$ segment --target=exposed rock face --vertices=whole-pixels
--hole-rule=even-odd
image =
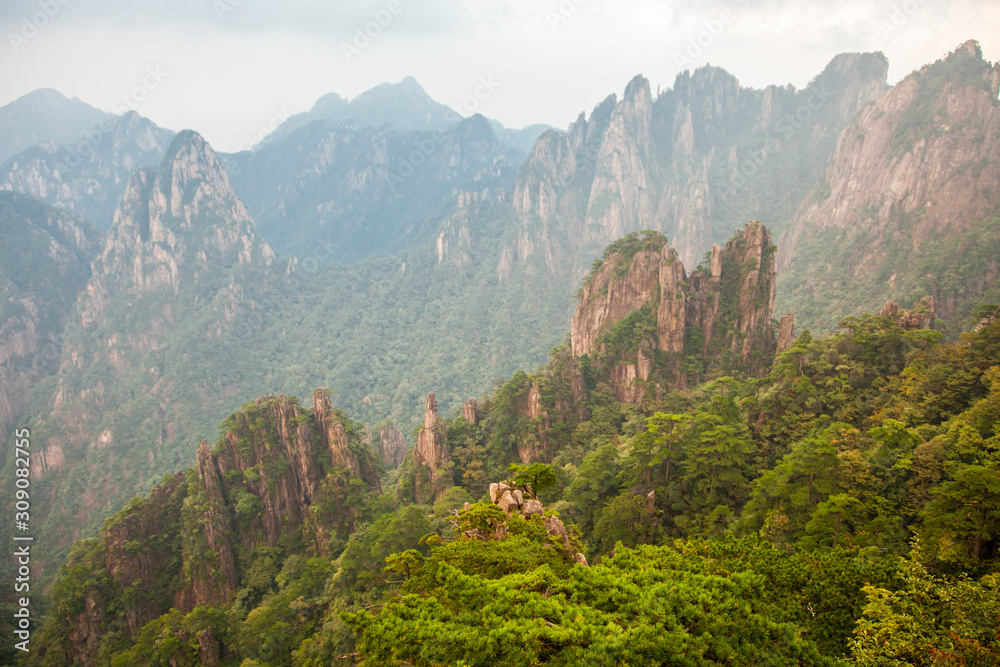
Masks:
[[[85,327],[101,318],[110,293],[122,290],[139,293],[164,288],[177,292],[183,281],[194,281],[211,270],[216,263],[243,264],[254,262],[267,265],[276,257],[268,245],[256,239],[255,225],[230,186],[225,170],[211,147],[197,133],[186,131],[176,135],[159,169],[141,168],[133,175],[115,215],[115,223],[103,250],[94,263],[94,278],[81,305],[80,321]]]
[[[895,301],[890,301],[885,304],[880,312],[880,316],[890,319],[901,328],[908,331],[931,328],[935,319],[936,311],[936,300],[931,296],[924,296],[913,310],[901,310]]]
[[[99,249],[99,233],[86,222],[20,194],[0,191],[0,236],[10,252],[0,267],[0,301],[5,318],[0,323],[0,430],[10,433],[25,404],[35,383],[58,369],[63,347],[62,334],[76,299],[90,277],[90,262]],[[61,455],[54,449],[47,458],[55,460]],[[37,452],[33,459],[45,456],[44,450]]]
[[[430,393],[426,399],[424,425],[418,433],[416,446],[414,450],[414,463],[417,472],[415,492],[415,496],[418,502],[428,502],[438,499],[442,493],[452,486],[451,473],[446,467],[450,457],[443,425],[438,419],[436,398],[434,393]]]
[[[781,354],[790,347],[794,339],[794,314],[786,314],[780,319],[776,353]]]
[[[549,132],[540,138],[519,174],[513,198],[519,225],[515,243],[497,268],[501,281],[520,263],[551,276],[581,275],[596,251],[632,230],[651,229],[666,233],[686,267],[694,267],[705,253],[751,217],[769,220],[781,231],[794,209],[818,179],[838,135],[860,108],[886,90],[887,61],[881,54],[846,54],[837,56],[805,90],[773,86],[762,91],[743,88],[732,75],[712,66],[679,74],[672,89],[658,92],[654,101],[648,81],[640,76],[629,83],[620,102],[614,95],[596,107],[588,120],[583,115],[564,133]],[[770,188],[774,178],[787,185],[767,204],[753,192],[758,188]],[[804,152],[819,158],[805,169],[798,160],[793,169],[788,156]]]
[[[273,396],[261,398],[226,422],[226,431],[215,448],[210,450],[206,441],[200,443],[195,470],[177,474],[109,520],[102,531],[104,567],[112,584],[132,600],[123,612],[128,634],[133,636],[147,623],[175,607],[185,613],[200,605],[217,605],[229,602],[241,579],[237,547],[250,554],[256,546],[276,546],[285,530],[302,528],[303,536],[315,535],[315,546],[321,554],[326,547],[324,516],[309,509],[321,495],[356,473],[371,490],[379,490],[373,459],[362,445],[355,428],[340,411],[333,410],[324,391],[315,392],[312,416],[291,399]],[[100,589],[85,591],[85,611],[67,620],[74,658],[84,665],[94,665],[100,637],[118,620],[106,618],[102,610],[109,602]],[[209,629],[196,635],[203,664],[218,664],[220,646]]]
[[[476,399],[472,398],[467,400],[463,404],[463,418],[469,423],[473,425],[478,425],[478,407]]]
[[[384,422],[377,427],[375,448],[385,467],[389,469],[397,469],[403,461],[408,449],[402,432],[390,422]]]
[[[908,306],[913,293],[929,293],[936,299],[938,316],[946,319],[995,284],[1000,276],[1000,260],[985,258],[972,274],[944,280],[934,273],[950,271],[955,253],[967,258],[978,252],[997,257],[1000,243],[983,249],[989,231],[975,232],[979,223],[993,213],[1000,190],[1000,65],[984,61],[978,44],[970,40],[941,60],[919,69],[865,108],[841,134],[825,178],[799,209],[780,241],[778,264],[782,275],[780,292],[810,331],[829,331],[845,316],[876,310],[885,300],[897,300]]]
[[[645,308],[651,309],[650,323],[655,323],[655,334],[648,339],[633,341],[638,349],[614,361],[609,371],[619,401],[641,404],[647,394],[647,383],[654,369],[652,359],[655,352],[666,353],[672,386],[685,386],[686,380],[680,366],[685,354],[703,357],[707,365],[717,362],[723,350],[731,351],[752,375],[767,372],[776,347],[774,326],[776,271],[771,235],[761,222],[752,221],[723,247],[714,245],[709,262],[688,276],[677,254],[662,237],[644,241],[644,247],[652,245],[656,250],[644,249],[634,253],[630,260],[619,252],[612,252],[584,286],[571,323],[571,349],[574,356],[603,356],[609,353],[606,334],[619,322]],[[685,340],[693,329],[699,334],[688,343],[698,347],[685,350]]]
[[[543,504],[535,498],[525,498],[521,490],[514,488],[503,482],[490,484],[489,491],[491,502],[499,507],[508,514],[518,513],[528,520],[537,515],[546,529],[546,533],[557,544],[557,548],[569,559],[584,566],[588,566],[586,558],[574,545],[565,526],[557,516],[545,516]]]
[[[112,117],[74,138],[72,143],[61,145],[48,141],[23,151],[0,167],[0,189],[21,192],[74,213],[101,229],[110,229],[116,208],[134,171],[140,167],[152,167],[159,163],[175,133],[158,127],[150,121],[131,111],[120,117]]]

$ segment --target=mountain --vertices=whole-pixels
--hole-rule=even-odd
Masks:
[[[984,61],[979,44],[970,40],[945,57],[914,72],[881,97],[864,107],[838,139],[836,151],[824,177],[802,204],[779,242],[780,300],[783,308],[793,310],[807,328],[829,332],[841,318],[866,310],[876,310],[889,299],[908,307],[930,294],[938,315],[959,325],[952,333],[975,322],[975,312],[980,304],[1000,301],[1000,106],[1000,65]]]
[[[24,408],[34,385],[57,370],[64,342],[64,328],[79,294],[90,278],[90,262],[99,249],[100,233],[82,220],[24,195],[0,191],[0,284],[2,288],[0,303],[0,428],[10,432]]]
[[[356,129],[368,127],[377,128],[388,124],[400,132],[443,132],[462,120],[460,114],[430,97],[411,75],[397,84],[383,83],[348,101],[336,93],[326,94],[318,100],[310,111],[291,116],[263,140],[255,149],[262,147],[273,141],[285,138],[300,128],[317,121],[342,121],[346,126]],[[518,129],[505,128],[499,121],[489,120],[494,132],[501,142],[525,154],[529,152],[537,139],[550,126],[537,124]]]
[[[785,228],[799,204],[825,170],[839,134],[861,107],[885,91],[887,63],[882,54],[843,54],[836,57],[805,89],[771,86],[763,90],[744,89],[733,76],[720,69],[707,66],[678,75],[673,87],[653,97],[647,79],[637,76],[628,86],[621,101],[612,95],[594,109],[589,119],[582,115],[565,133],[550,131],[540,138],[519,174],[513,197],[518,223],[516,243],[498,271],[503,275],[515,264],[532,263],[547,275],[580,277],[598,250],[625,233],[649,228],[665,233],[687,267],[696,265],[718,240],[724,239],[750,219],[761,219],[780,234]]]
[[[30,147],[46,141],[53,141],[61,145],[72,145],[86,140],[87,132],[94,126],[109,119],[113,116],[75,98],[71,99],[52,89],[44,88],[27,94],[0,108],[0,163]]]
[[[101,541],[90,540],[87,547],[73,551],[68,569],[85,575],[82,593],[89,602],[76,613],[56,612],[71,631],[47,643],[44,652],[81,665],[107,664],[109,650],[132,642],[147,623],[175,610],[185,614],[200,606],[247,602],[236,599],[237,589],[254,571],[247,560],[254,553],[277,551],[291,540],[328,554],[339,547],[364,517],[351,508],[379,491],[379,464],[362,440],[362,428],[338,410],[333,410],[325,393],[316,391],[309,409],[286,397],[267,397],[248,404],[227,419],[224,433],[212,449],[204,439],[198,449],[196,469],[165,477],[145,502],[135,503],[103,525]],[[200,659],[213,652],[218,665],[219,639],[209,635],[198,638],[206,645]],[[113,600],[134,598],[136,602],[112,607]],[[102,577],[90,578],[99,560]]]
[[[50,140],[26,149],[0,165],[0,189],[25,193],[74,213],[101,229],[109,229],[115,209],[133,172],[140,167],[157,165],[173,136],[173,132],[160,128],[132,110],[121,116],[109,116],[85,132],[76,142],[64,145]]]
[[[445,131],[461,118],[456,112],[432,99],[411,75],[396,84],[384,83],[360,94],[349,102],[335,93],[326,94],[318,100],[310,111],[291,116],[263,141],[263,145],[287,136],[314,121],[342,121],[348,126],[356,128],[370,127],[375,128],[388,124],[400,132],[419,131]]]
[[[552,127],[544,124],[534,124],[518,129],[505,128],[499,121],[491,119],[490,122],[492,128],[497,137],[501,142],[522,152],[526,155],[531,151],[540,136]]]
[[[147,485],[149,468],[176,468],[181,461],[169,445],[187,422],[201,423],[200,411],[212,412],[213,392],[224,394],[235,390],[220,377],[210,378],[200,373],[202,357],[220,353],[216,344],[235,317],[248,307],[242,285],[259,283],[276,258],[268,246],[256,238],[252,222],[231,189],[221,163],[201,137],[189,131],[175,136],[158,168],[141,167],[133,175],[116,212],[114,224],[89,266],[91,273],[72,307],[72,317],[67,323],[56,377],[35,392],[32,407],[25,416],[32,427],[36,447],[31,460],[33,475],[51,487],[52,495],[33,504],[40,522],[51,509],[52,540],[67,540],[67,531],[74,531],[115,497],[130,496]]]
[[[353,263],[370,256],[386,256],[423,244],[433,243],[441,220],[463,192],[483,202],[502,202],[513,184],[522,155],[498,141],[486,119],[479,115],[461,120],[444,131],[399,131],[391,126],[352,128],[341,122],[321,121],[312,123],[253,152],[245,152],[226,157],[234,188],[253,216],[263,237],[271,242],[279,253],[313,261]]]
[[[92,263],[92,274],[73,305],[55,378],[34,391],[20,421],[30,427],[36,444],[32,474],[51,491],[33,505],[47,545],[36,554],[40,577],[51,577],[73,540],[96,530],[103,516],[189,460],[191,442],[213,432],[228,413],[269,387],[276,394],[299,395],[319,385],[368,424],[389,465],[399,464],[401,434],[385,417],[407,428],[417,413],[417,397],[437,387],[446,411],[525,364],[541,361],[561,335],[544,329],[547,322],[563,320],[567,309],[557,294],[534,299],[495,281],[494,257],[510,220],[504,206],[489,192],[458,192],[418,247],[392,257],[372,258],[350,265],[277,259],[240,201],[219,158],[199,135],[187,130],[175,136],[158,166],[138,169],[127,186],[112,227]],[[441,153],[454,143],[465,147],[458,155],[476,163],[476,132],[492,137],[486,121],[471,119],[453,130]],[[535,336],[518,335],[527,329],[541,332]]]
[[[774,252],[765,226],[751,222],[691,274],[692,284],[656,290],[688,275],[661,234],[629,235],[606,248],[579,297],[570,342],[553,349],[549,363],[531,373],[522,372],[444,418],[433,393],[427,396],[416,444],[397,475],[382,476],[360,425],[332,406],[327,391],[315,390],[310,409],[289,396],[263,395],[225,418],[215,447],[201,440],[193,468],[164,477],[148,496],[137,498],[107,520],[96,537],[76,543],[54,586],[51,610],[24,664],[173,665],[450,663],[685,664],[865,665],[893,660],[918,665],[929,650],[966,661],[995,662],[997,533],[995,497],[1000,446],[1000,308],[985,308],[981,324],[953,346],[927,330],[905,330],[889,317],[861,314],[838,333],[821,339],[805,333],[762,360],[752,377],[734,378],[724,363],[753,329],[715,327],[721,344],[706,383],[684,391],[661,384],[674,370],[659,341],[699,308],[676,308],[681,297],[735,312],[730,325],[773,314]],[[618,368],[632,355],[653,372],[629,385],[646,395],[618,396]],[[727,293],[750,286],[750,300],[727,300]]]

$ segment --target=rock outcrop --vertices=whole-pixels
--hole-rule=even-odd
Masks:
[[[145,624],[174,608],[186,613],[200,605],[219,605],[230,601],[244,575],[240,569],[248,564],[240,556],[262,546],[276,547],[287,530],[299,530],[323,554],[331,532],[338,531],[342,540],[351,526],[337,526],[351,514],[347,507],[342,517],[327,515],[329,505],[351,476],[356,476],[374,493],[380,489],[373,456],[361,443],[359,427],[331,406],[325,391],[317,390],[311,412],[290,398],[271,396],[258,399],[226,420],[224,434],[213,449],[203,440],[198,449],[195,469],[166,478],[147,498],[137,499],[107,521],[102,532],[102,558],[93,567],[105,568],[111,589],[95,583],[80,595],[93,603],[71,618],[66,618],[74,660],[86,666],[94,665],[100,637],[112,626],[117,631],[123,621],[127,634],[134,637]],[[209,629],[196,637],[204,665],[219,661],[219,643]],[[128,605],[111,605],[112,598],[128,596]],[[315,512],[314,504],[325,508]]]
[[[880,312],[880,316],[890,319],[898,326],[907,331],[931,328],[934,322],[936,314],[936,300],[931,296],[925,296],[919,301],[914,309],[910,310],[900,309],[898,304],[894,301],[890,301],[885,304]]]
[[[794,314],[786,314],[781,319],[779,325],[776,354],[781,354],[789,348],[794,339]]]
[[[573,542],[568,531],[562,521],[556,516],[546,515],[543,505],[538,499],[526,498],[522,491],[511,486],[504,482],[490,484],[489,493],[491,502],[499,507],[507,514],[517,513],[529,520],[537,516],[544,526],[553,546],[566,556],[569,560],[584,566],[589,566],[586,558]]]
[[[418,502],[430,502],[439,498],[443,492],[452,486],[451,472],[448,463],[450,457],[444,427],[438,417],[436,396],[431,392],[426,398],[424,424],[418,432],[416,445],[413,451],[413,459],[416,472],[414,494]]]
[[[408,448],[402,433],[391,421],[386,420],[376,426],[373,445],[375,452],[380,458],[384,466],[388,469],[398,468],[405,458]]]
[[[571,347],[573,355],[606,358],[619,401],[640,404],[646,398],[654,370],[660,373],[657,393],[671,386],[682,387],[688,383],[684,360],[693,357],[702,361],[706,370],[719,363],[728,352],[749,374],[766,373],[777,347],[773,323],[776,297],[775,250],[767,228],[753,220],[723,246],[714,245],[708,262],[688,276],[676,252],[661,235],[632,235],[615,244],[585,284],[571,323]],[[658,367],[653,362],[654,356],[664,360]]]
[[[469,423],[473,425],[478,425],[478,405],[476,399],[472,398],[467,400],[463,404],[463,418]]]

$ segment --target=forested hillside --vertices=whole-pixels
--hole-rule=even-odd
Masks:
[[[982,307],[977,328],[946,344],[924,316],[896,309],[844,319],[836,334],[815,338],[805,331],[757,369],[731,355],[726,363],[708,363],[682,388],[670,354],[657,354],[657,327],[635,313],[670,311],[673,303],[652,291],[648,302],[609,311],[589,352],[567,343],[552,350],[550,364],[514,378],[444,418],[431,396],[415,447],[396,473],[380,467],[362,427],[331,407],[326,392],[315,392],[312,410],[283,395],[260,398],[225,420],[218,444],[200,446],[197,468],[164,479],[148,499],[138,499],[107,521],[98,538],[78,543],[55,584],[49,619],[27,664],[195,665],[448,664],[487,665],[501,660],[561,664],[888,664],[996,664],[1000,596],[997,577],[1000,512],[1000,308]],[[591,274],[592,285],[609,269],[608,293],[615,300],[647,253],[674,255],[661,237],[635,235],[611,246]],[[648,349],[649,382],[615,372]],[[763,255],[738,267],[741,284],[770,261]],[[731,241],[734,248],[756,228],[751,224]],[[739,340],[738,325],[716,330]]]

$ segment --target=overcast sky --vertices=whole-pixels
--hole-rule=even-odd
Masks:
[[[496,87],[477,109],[513,128],[540,122],[563,128],[610,93],[619,93],[636,73],[650,78],[653,89],[670,87],[679,71],[710,63],[732,71],[745,86],[806,85],[838,52],[881,51],[889,58],[891,84],[971,38],[978,39],[988,60],[1000,59],[1000,3],[996,0],[707,0],[284,0],[0,0],[0,106],[36,88],[50,87],[106,110],[132,107],[165,128],[199,130],[218,150],[232,150],[276,124],[283,115],[308,110],[319,96],[332,91],[349,98],[377,84],[414,75],[432,97],[459,110],[483,77]]]

